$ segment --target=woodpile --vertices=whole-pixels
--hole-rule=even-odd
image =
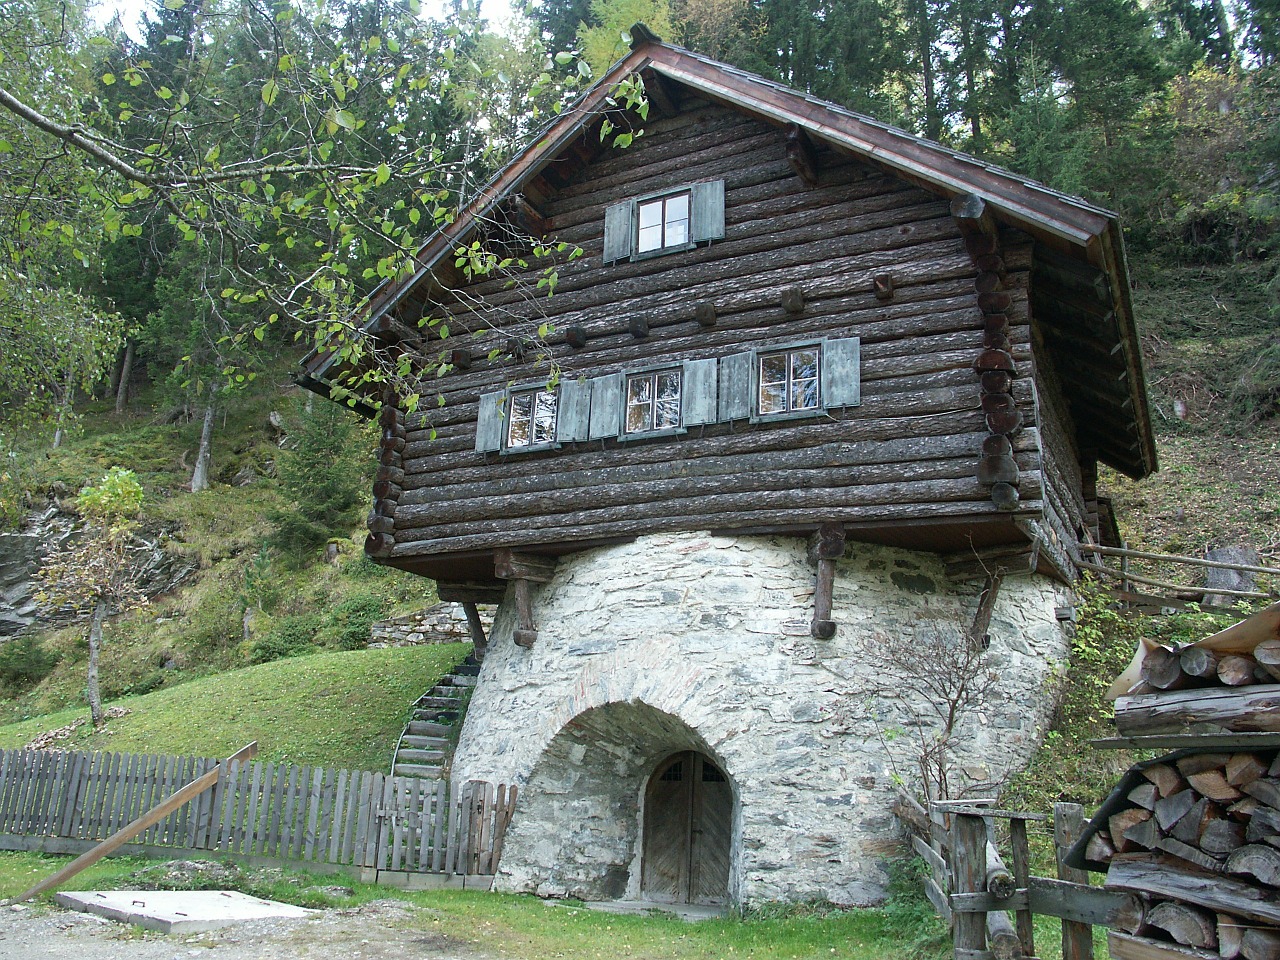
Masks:
[[[1140,896],[1145,909],[1131,929],[1111,935],[1113,958],[1211,957],[1280,960],[1280,736],[1280,618],[1280,604],[1201,642],[1176,650],[1146,644],[1124,678],[1128,693],[1116,700],[1116,729],[1128,745],[1184,746],[1180,751],[1133,767],[1096,815],[1072,855],[1092,868],[1107,871],[1106,887]]]

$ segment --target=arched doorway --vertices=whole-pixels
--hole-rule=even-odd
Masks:
[[[641,883],[642,897],[662,902],[717,904],[727,901],[733,814],[733,792],[726,776],[711,760],[696,752],[680,752],[660,763],[648,782],[645,795]]]

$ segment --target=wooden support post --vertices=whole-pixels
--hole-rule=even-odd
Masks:
[[[482,662],[486,652],[488,643],[475,601],[463,601],[462,605],[467,619],[470,633],[472,638],[475,658],[477,662]]]
[[[253,741],[222,763],[180,789],[160,804],[116,832],[96,846],[37,884],[8,901],[4,905],[18,904],[59,886],[88,867],[109,855],[168,816],[189,801],[203,793],[218,783],[222,769],[236,763],[252,760],[257,754],[257,741]]]
[[[984,589],[981,595],[973,624],[969,632],[969,639],[971,643],[980,645],[984,650],[990,645],[988,630],[1001,583],[1003,575],[998,572],[988,576]]]
[[[1016,887],[1024,889],[1030,889],[1030,854],[1026,820],[1019,818],[1015,818],[1010,821],[1010,839],[1012,855],[1012,870]],[[1023,955],[1029,957],[1035,956],[1033,915],[1029,909],[1019,909],[1016,914],[1016,927]]]
[[[793,123],[788,129],[786,140],[786,152],[788,160],[796,173],[807,186],[814,187],[819,183],[819,162],[812,142],[805,131]]]
[[[951,834],[952,844],[952,894],[966,894],[985,893],[986,874],[987,828],[982,816],[953,813]],[[956,959],[977,956],[987,949],[987,923],[985,913],[955,909],[953,916],[953,939]]]
[[[824,523],[810,540],[810,557],[817,562],[817,572],[814,601],[814,615],[811,627],[811,635],[818,639],[831,639],[836,634],[836,623],[831,619],[834,579],[837,562],[844,554],[846,540],[843,525],[836,523]]]
[[[555,559],[514,551],[508,548],[502,548],[495,552],[495,573],[498,578],[514,581],[518,623],[514,638],[517,645],[528,648],[533,646],[537,638],[537,630],[532,611],[532,583],[548,583],[553,577],[556,563]]]
[[[1073,803],[1055,803],[1054,808],[1054,827],[1055,849],[1059,879],[1075,883],[1088,884],[1088,875],[1086,871],[1066,866],[1065,859],[1067,852],[1083,832],[1084,821],[1082,807]],[[1092,928],[1090,924],[1064,920],[1062,924],[1063,935],[1062,960],[1093,960]]]

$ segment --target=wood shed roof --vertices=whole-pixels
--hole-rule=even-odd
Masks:
[[[370,297],[367,330],[443,266],[458,244],[506,198],[519,192],[572,150],[583,133],[615,107],[610,95],[618,82],[639,72],[649,86],[661,85],[739,109],[773,125],[798,127],[813,139],[948,199],[969,193],[980,196],[999,222],[1023,230],[1037,241],[1032,293],[1033,308],[1071,404],[1082,451],[1137,479],[1157,468],[1139,341],[1136,333],[1121,229],[1116,214],[994,165],[833,104],[659,40],[640,24],[632,29],[633,48],[486,184],[453,222],[422,245],[412,274],[380,285]],[[321,349],[304,360],[303,385],[323,393],[340,372],[338,354]]]

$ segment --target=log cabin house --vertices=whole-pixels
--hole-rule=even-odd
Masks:
[[[886,735],[933,722],[897,697],[863,698],[868,683],[890,683],[873,656],[888,636],[970,635],[988,642],[1001,691],[972,721],[957,767],[965,783],[993,782],[1028,759],[1050,707],[1049,680],[1069,650],[1064,629],[1080,542],[1108,535],[1095,488],[1099,463],[1140,479],[1156,466],[1119,223],[1113,214],[976,159],[659,40],[637,25],[632,51],[509,163],[419,255],[416,273],[375,291],[365,329],[380,347],[413,358],[443,402],[407,416],[396,396],[379,396],[382,446],[366,551],[380,562],[437,580],[441,599],[501,602],[454,764],[454,775],[522,785],[497,885],[547,894],[721,903],[808,897],[873,903],[885,889],[881,858],[894,837],[887,796],[919,738]],[[560,257],[553,295],[541,291],[542,261],[498,275],[467,276],[457,251],[476,241],[507,251],[523,235],[582,253]],[[348,372],[336,352],[309,357],[303,384],[324,394]],[[647,120],[627,113],[612,94],[620,81],[639,76],[649,101]],[[643,132],[625,149],[600,134],[603,122]]]

